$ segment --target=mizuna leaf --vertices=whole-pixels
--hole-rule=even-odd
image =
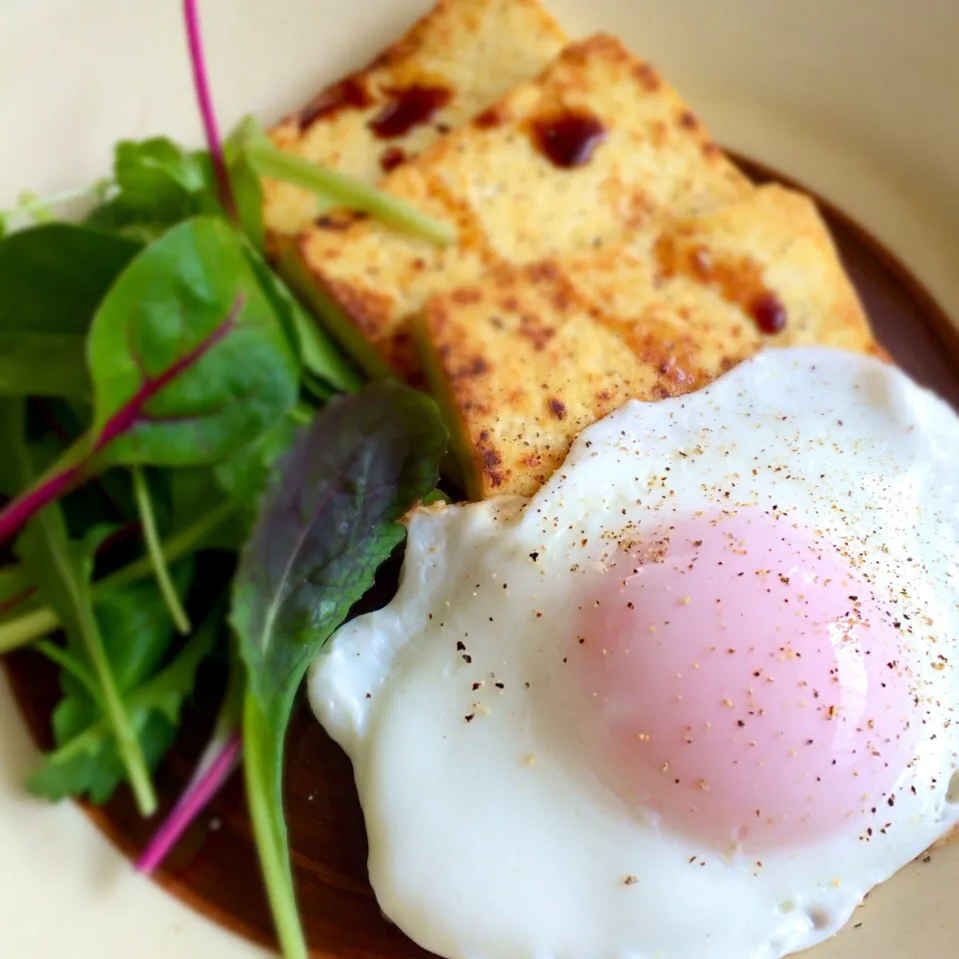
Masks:
[[[116,741],[119,754],[142,814],[149,815],[155,810],[156,799],[149,773],[141,748],[124,708],[95,614],[90,580],[93,569],[93,554],[104,532],[95,527],[82,542],[70,541],[60,506],[54,503],[38,514],[27,527],[17,544],[20,556],[41,597],[57,611],[66,633],[70,652],[87,667],[96,681],[99,701]],[[28,482],[32,475],[31,457],[23,436],[24,414],[22,401],[8,400],[0,404],[0,432],[7,446],[8,454],[19,466],[22,482]]]
[[[54,713],[54,729],[58,748],[44,758],[43,766],[28,780],[28,788],[33,794],[52,800],[87,794],[93,803],[102,803],[110,797],[124,775],[109,724],[102,719],[92,720],[76,699],[65,699]],[[222,627],[223,604],[219,604],[171,662],[153,677],[143,682],[124,696],[124,704],[148,766],[154,769],[174,740],[183,703],[194,689],[199,665],[211,652]]]

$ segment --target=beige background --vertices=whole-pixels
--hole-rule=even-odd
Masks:
[[[603,0],[552,0],[551,8],[574,35],[604,28],[618,33],[639,53],[653,60],[705,118],[723,142],[808,183],[868,226],[923,279],[953,316],[959,317],[959,61],[959,4],[954,0]],[[104,175],[115,139],[161,133],[199,144],[199,133],[176,0],[0,0],[0,208],[10,203],[22,188],[42,192],[76,186]],[[207,923],[132,872],[71,805],[50,808],[24,797],[19,785],[36,758],[0,678],[0,955],[22,959],[202,956],[206,959],[246,959],[264,954]],[[225,127],[249,110],[266,120],[306,99],[321,82],[362,61],[429,5],[425,0],[202,0],[204,23],[219,112]],[[871,896],[852,926],[833,942],[809,954],[817,959],[946,959],[959,953],[959,843],[906,870]]]

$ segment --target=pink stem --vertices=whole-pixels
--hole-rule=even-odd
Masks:
[[[239,763],[241,754],[241,741],[239,732],[233,732],[209,767],[193,779],[135,864],[137,871],[149,874],[157,868],[183,834],[222,786]]]
[[[40,485],[30,490],[22,496],[8,504],[0,513],[0,545],[10,541],[36,513],[73,489],[83,477],[83,464],[78,464],[54,475]]]
[[[143,419],[145,406],[174,379],[199,360],[213,347],[231,332],[245,303],[245,298],[241,293],[235,300],[228,317],[201,342],[155,377],[145,380],[138,390],[104,425],[89,454],[80,462],[56,474],[10,503],[0,513],[0,546],[12,539],[36,513],[70,491],[84,479],[91,458]]]
[[[235,201],[227,170],[212,99],[205,63],[199,17],[196,0],[184,0],[183,11],[186,26],[196,95],[199,105],[205,135],[211,155],[222,201],[231,218],[236,219],[237,213]]]
[[[204,356],[209,350],[230,333],[234,326],[245,301],[245,297],[240,293],[234,302],[229,315],[210,335],[156,376],[145,380],[137,392],[105,424],[94,445],[93,454],[98,453],[118,436],[123,434],[139,422],[143,416],[143,408],[174,379]]]

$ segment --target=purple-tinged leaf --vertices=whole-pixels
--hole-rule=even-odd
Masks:
[[[380,384],[329,402],[276,467],[273,484],[262,498],[258,520],[242,554],[233,585],[231,620],[247,671],[243,726],[245,776],[248,802],[263,876],[280,944],[286,959],[305,959],[307,950],[297,911],[282,804],[282,765],[284,736],[295,693],[310,662],[371,584],[377,568],[403,539],[402,515],[434,487],[448,436],[434,402],[413,390],[393,384]]]

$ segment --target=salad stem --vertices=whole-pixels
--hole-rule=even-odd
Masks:
[[[206,536],[216,530],[236,509],[235,504],[228,500],[201,516],[197,521],[169,539],[162,547],[162,553],[169,564],[197,549]],[[55,631],[60,625],[59,619],[52,609],[44,607],[29,612],[0,626],[0,654],[6,653]],[[155,569],[151,558],[145,555],[118,570],[114,573],[93,583],[92,587],[94,602],[111,591],[122,589],[151,575]]]
[[[247,145],[245,154],[253,167],[260,175],[287,182],[317,194],[346,209],[364,212],[395,228],[410,233],[438,246],[448,245],[456,239],[456,233],[451,225],[428,216],[406,202],[345,174],[317,165],[303,158],[281,151],[268,141],[262,142],[258,140]]]
[[[196,0],[184,0],[183,7],[196,95],[207,142],[219,186],[220,198],[231,219],[237,220],[237,209],[227,169],[222,143],[218,129],[206,67],[197,5]]]
[[[242,761],[242,742],[240,728],[242,721],[243,699],[246,677],[245,670],[239,658],[235,643],[230,643],[228,680],[211,737],[189,782],[170,813],[150,841],[137,862],[136,867],[139,872],[149,873],[155,870],[191,824],[199,815]]]
[[[6,506],[0,513],[0,545],[7,543],[15,537],[32,517],[41,510],[72,490],[82,479],[84,470],[78,465],[73,465],[42,480]]]
[[[0,625],[0,655],[8,653],[33,641],[49,634],[58,628],[60,622],[53,610],[47,607],[43,607],[25,614],[7,623]]]
[[[244,764],[247,800],[264,881],[282,954],[285,959],[308,959],[308,951],[298,914],[289,861],[282,812],[280,775],[282,759],[277,757],[274,739],[267,719],[254,695],[248,692],[244,698],[244,718],[243,723],[245,746]]]
[[[153,872],[167,855],[185,831],[232,773],[239,763],[241,754],[241,739],[238,731],[233,731],[224,743],[214,742],[216,749],[209,754],[209,761],[202,763],[184,792],[135,865],[137,871],[148,874]]]
[[[181,603],[170,575],[165,554],[158,533],[155,516],[145,476],[142,467],[133,467],[132,474],[135,496],[147,551],[161,594],[177,629],[183,635],[187,635],[191,629],[189,618]]]

